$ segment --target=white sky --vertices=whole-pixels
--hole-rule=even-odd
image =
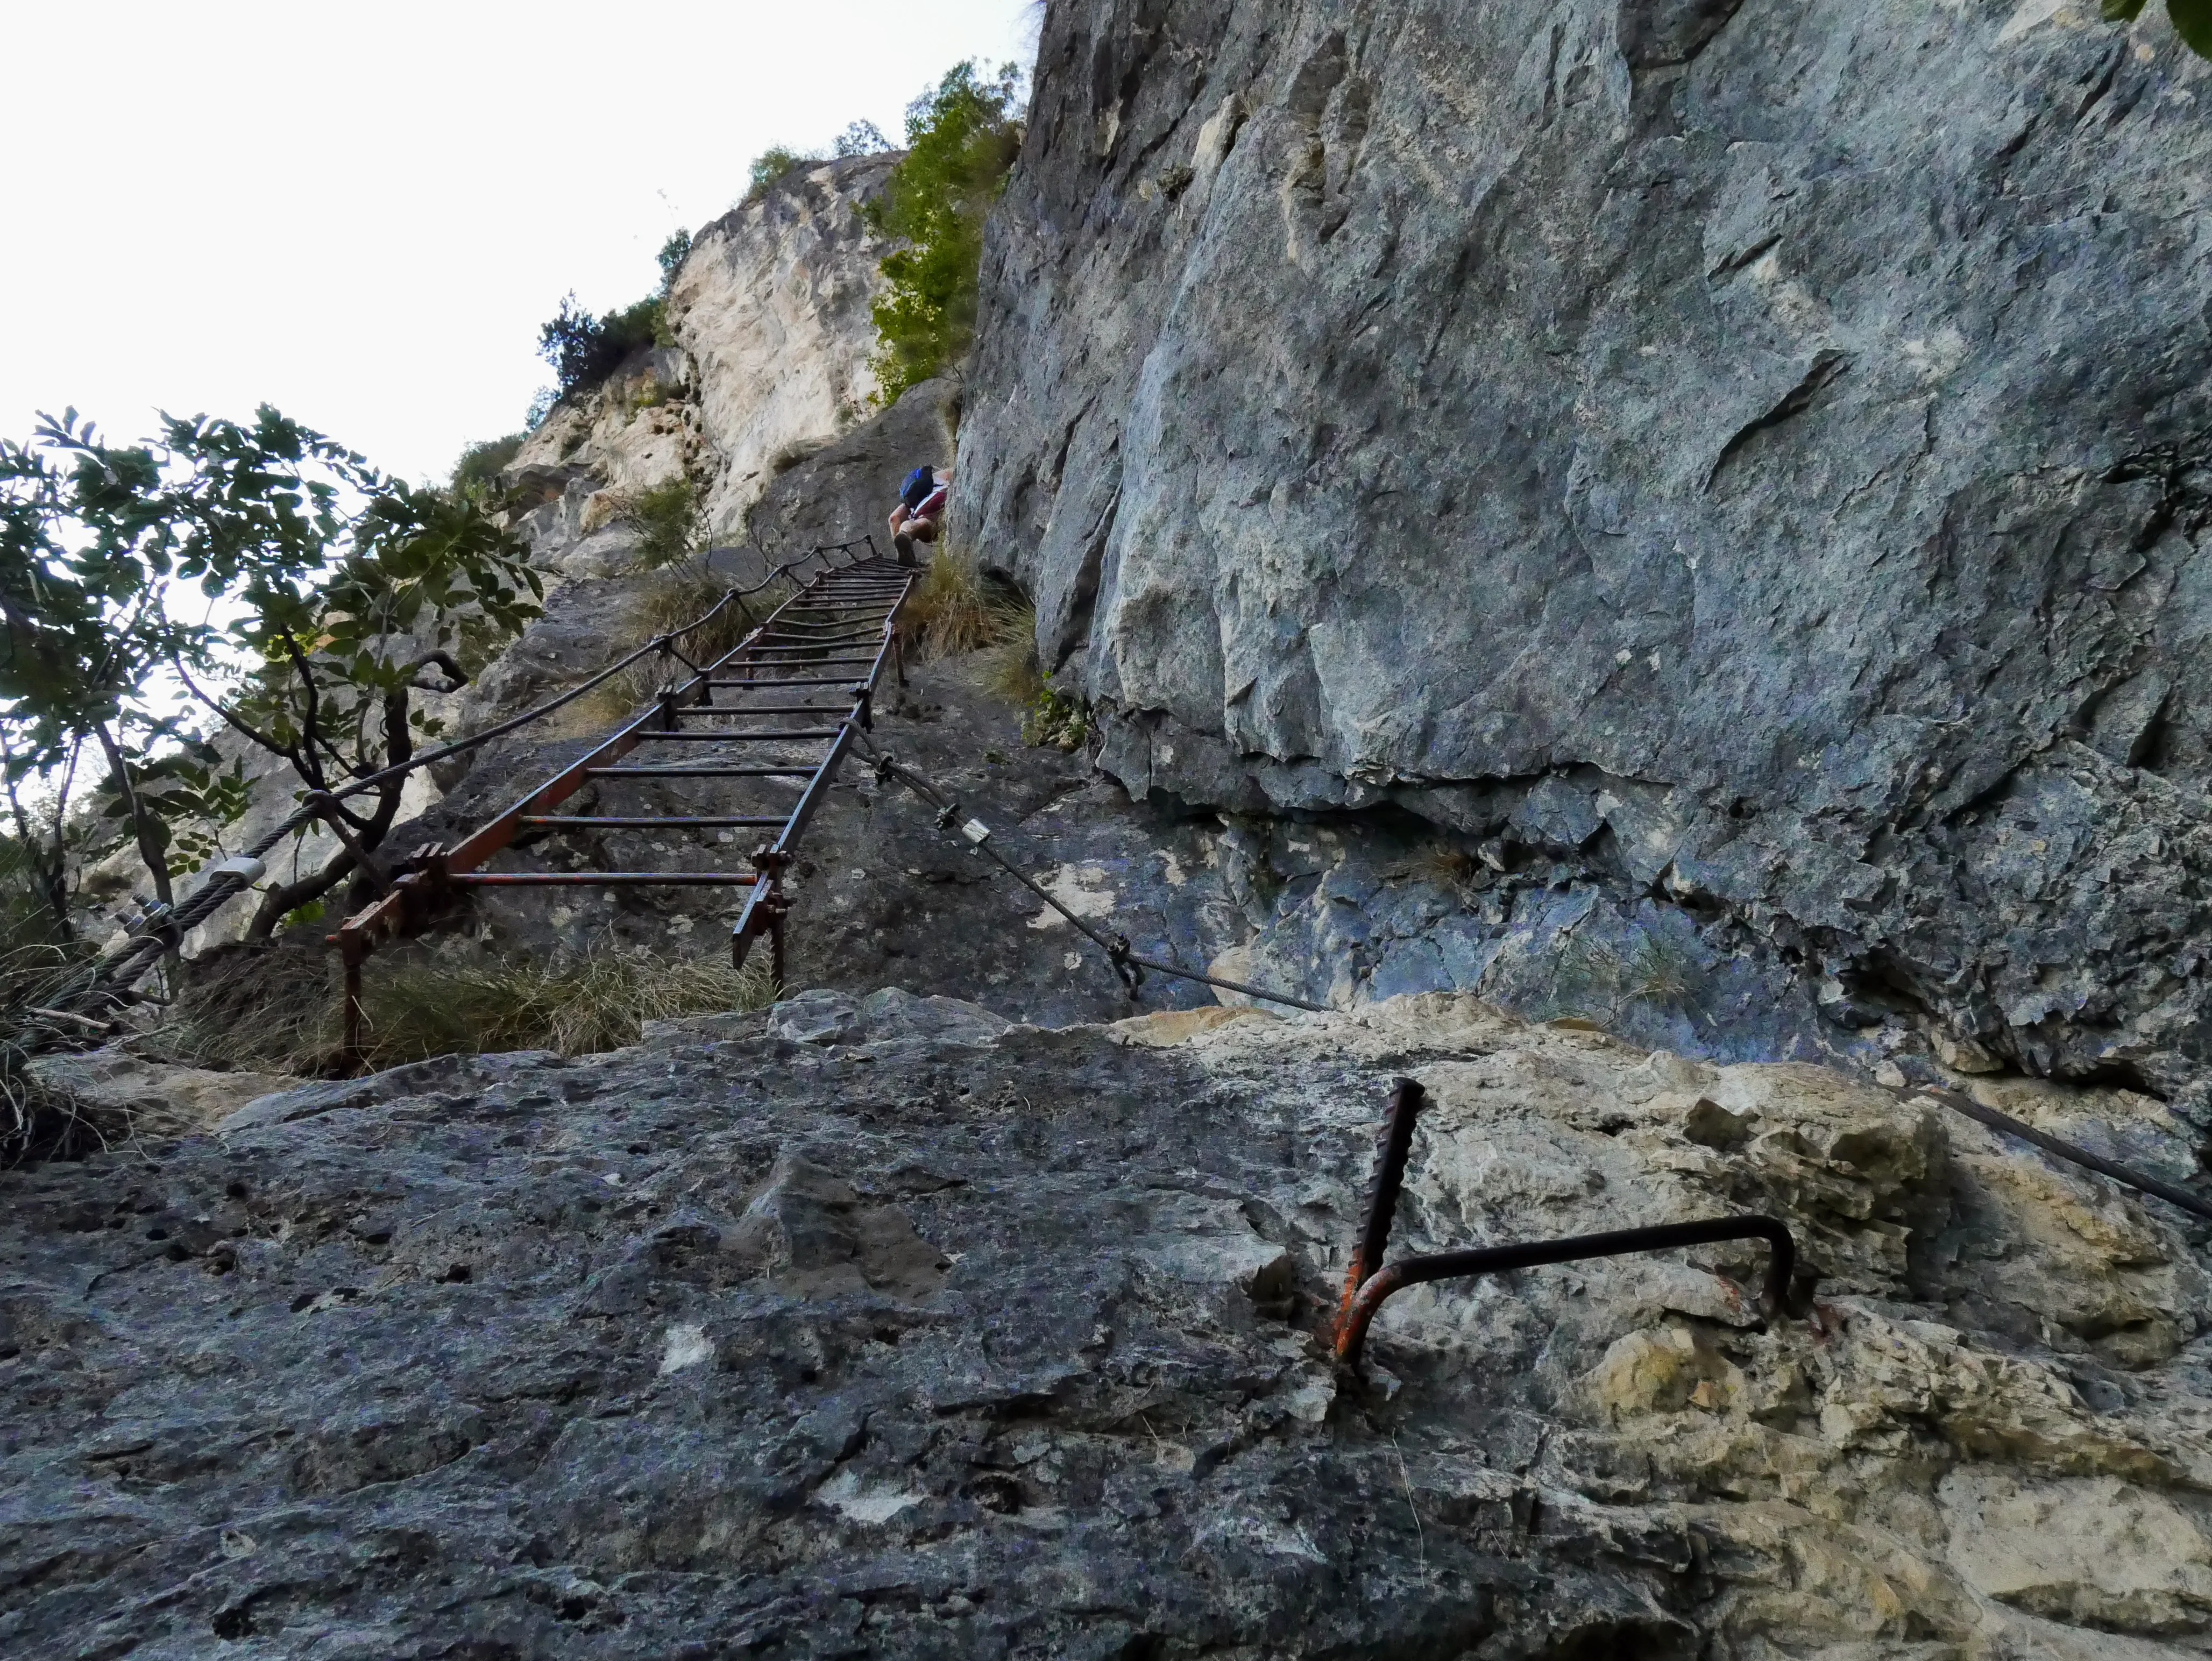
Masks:
[[[644,297],[659,281],[654,254],[673,228],[697,228],[742,195],[750,159],[774,143],[824,149],[850,120],[869,118],[898,142],[905,105],[961,58],[1031,60],[1036,0],[632,0],[621,7],[544,0],[385,0],[374,6],[216,0],[52,3],[1,0],[0,147],[10,172],[0,262],[0,435],[27,439],[35,411],[74,404],[118,441],[150,433],[155,409],[244,417],[265,400],[409,478],[441,480],[464,444],[514,430],[550,371],[537,355],[537,331],[569,288],[595,312]]]

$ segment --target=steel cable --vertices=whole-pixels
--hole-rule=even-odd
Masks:
[[[936,823],[947,835],[956,835],[1010,874],[1103,950],[1133,1000],[1139,996],[1146,970],[1194,982],[1258,999],[1318,1013],[1330,1012],[1328,1005],[1206,974],[1136,954],[1126,936],[1103,934],[989,845],[990,831],[978,819],[969,818],[955,828],[962,810],[957,802],[938,789],[929,779],[862,738],[861,744],[871,755],[880,779],[898,779],[920,797],[937,808]]]

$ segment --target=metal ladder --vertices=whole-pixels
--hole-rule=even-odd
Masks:
[[[780,985],[786,973],[784,876],[858,729],[871,727],[876,684],[888,660],[904,683],[896,638],[896,614],[920,572],[876,556],[871,538],[868,556],[819,573],[724,655],[708,664],[693,664],[675,644],[705,619],[659,641],[667,661],[692,671],[679,685],[672,679],[642,713],[450,847],[431,843],[416,850],[380,899],[346,920],[331,937],[344,963],[344,1054],[358,1058],[362,1047],[362,967],[378,943],[420,932],[464,890],[487,888],[748,888],[732,937],[732,964],[742,968],[755,938],[769,937],[773,974]],[[769,832],[741,871],[626,870],[520,871],[483,870],[486,862],[526,834],[574,831],[745,829]],[[783,815],[561,814],[560,804],[586,785],[656,779],[803,779],[799,797]],[[647,746],[647,760],[625,765],[623,759]]]

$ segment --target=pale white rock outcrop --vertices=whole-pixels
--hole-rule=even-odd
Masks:
[[[716,474],[704,502],[709,524],[717,536],[731,532],[775,476],[864,415],[877,386],[867,361],[876,344],[870,309],[882,283],[878,266],[888,245],[866,224],[862,204],[879,189],[897,156],[883,155],[830,161],[735,209],[702,229],[670,290],[668,309],[674,336],[696,366],[697,415]]]

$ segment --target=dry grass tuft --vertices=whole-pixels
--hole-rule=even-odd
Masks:
[[[1006,602],[1001,620],[1005,637],[984,650],[982,685],[986,692],[1025,709],[1035,704],[1046,694],[1048,684],[1035,652],[1036,615],[1034,604],[1025,600]]]
[[[947,549],[936,555],[909,595],[900,618],[906,639],[933,657],[957,656],[1007,644],[1018,639],[1024,622],[1033,637],[1035,611],[1018,597],[997,589],[981,575],[973,556]]]
[[[369,1066],[380,1068],[435,1055],[538,1048],[574,1056],[624,1047],[639,1041],[644,1022],[691,1015],[763,1008],[773,1000],[775,990],[764,964],[739,972],[720,959],[672,960],[609,951],[556,967],[514,958],[478,963],[398,965],[366,991],[369,1028]]]
[[[775,995],[765,963],[738,972],[723,959],[670,959],[607,949],[560,965],[520,958],[444,960],[429,957],[372,959],[363,970],[367,1038],[363,1070],[377,1070],[439,1055],[544,1049],[575,1056],[637,1043],[645,1021],[765,1006]],[[334,957],[304,947],[288,945],[234,956],[188,990],[177,1019],[160,1037],[172,1058],[200,1065],[314,1074],[333,1070],[341,1037],[340,979]]]
[[[1692,953],[1680,943],[1654,934],[1642,935],[1626,955],[1615,944],[1577,932],[1565,944],[1555,965],[1553,993],[1561,1006],[1579,1013],[1615,1016],[1626,1003],[1640,1003],[1662,1009],[1682,1009],[1702,989],[1705,975]]]
[[[30,1068],[31,1057],[11,1043],[4,1059],[0,1059],[0,1168],[49,1159],[75,1157],[128,1140],[134,1131],[127,1113],[96,1110]]]
[[[149,1038],[147,1048],[167,1060],[213,1069],[280,1071],[311,1076],[325,1071],[338,1046],[341,983],[336,955],[319,941],[297,934],[269,941],[222,945],[188,964],[181,989],[165,1024]]]
[[[0,951],[0,1167],[48,1158],[70,1158],[127,1139],[132,1131],[126,1114],[93,1109],[33,1070],[34,1058],[52,1040],[57,1024],[32,1012],[59,1000],[64,980],[87,955],[82,946],[21,940],[20,919],[10,918],[8,932],[19,937]]]
[[[1463,900],[1489,886],[1492,876],[1487,866],[1472,852],[1449,843],[1438,843],[1423,851],[1413,862],[1413,875],[1450,891]]]

